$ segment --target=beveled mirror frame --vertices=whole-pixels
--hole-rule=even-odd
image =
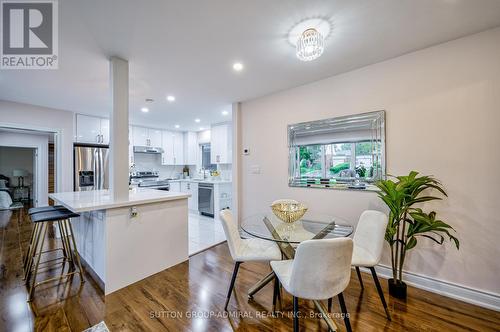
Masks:
[[[373,183],[378,180],[386,178],[385,110],[378,111],[294,124],[288,125],[289,169],[289,177],[288,182],[290,187],[317,188],[348,190],[377,191],[378,189]],[[313,170],[310,174],[321,172],[323,176],[316,175],[312,176],[302,174],[303,170],[309,170],[310,160],[306,160],[306,168],[303,164],[305,159],[301,157],[301,149],[310,155],[309,150],[314,148],[321,156],[320,170]],[[342,167],[349,163],[349,169],[345,168],[334,174],[336,165],[327,166],[327,152],[328,150],[331,164],[336,157],[339,146],[349,146],[349,154],[345,153],[344,158],[349,158],[348,162],[344,161]],[[359,156],[372,163],[367,171],[362,161],[359,165],[356,154],[362,148],[359,144],[365,144],[364,149],[369,148],[369,154]]]

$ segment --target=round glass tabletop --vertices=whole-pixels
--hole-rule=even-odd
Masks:
[[[282,221],[270,211],[267,213],[262,213],[253,215],[242,220],[241,227],[245,233],[255,237],[277,242],[284,242],[293,244],[297,244],[303,241],[313,239],[346,237],[352,234],[354,228],[345,221],[337,217],[307,213],[299,220],[293,223],[286,223]]]

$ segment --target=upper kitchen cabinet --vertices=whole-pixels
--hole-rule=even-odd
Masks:
[[[178,132],[162,131],[162,143],[161,145],[164,151],[162,155],[162,159],[161,161],[162,165],[184,165],[184,136],[182,132]]]
[[[164,165],[174,165],[174,154],[173,150],[174,146],[174,137],[172,132],[168,131],[162,131],[162,142],[161,147],[163,148],[163,152],[161,158],[161,164]]]
[[[227,164],[232,163],[232,128],[230,123],[223,123],[211,127],[211,164]]]
[[[132,135],[133,139],[133,143],[135,146],[139,146],[158,147],[162,146],[162,131],[157,129],[134,126],[132,127],[133,133]]]
[[[184,134],[181,132],[174,132],[174,146],[173,150],[174,154],[174,164],[177,165],[183,165],[185,164],[184,157]]]
[[[197,164],[198,142],[198,134],[195,132],[185,132],[184,135],[184,156],[185,164],[188,165],[195,165]]]
[[[109,144],[109,120],[107,119],[85,115],[77,114],[76,119],[76,137],[75,141],[79,143],[100,144]]]

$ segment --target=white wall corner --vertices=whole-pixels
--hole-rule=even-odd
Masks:
[[[232,202],[233,212],[237,219],[237,220],[241,220],[240,210],[241,184],[241,162],[240,164],[241,156],[241,102],[236,102],[232,104]]]

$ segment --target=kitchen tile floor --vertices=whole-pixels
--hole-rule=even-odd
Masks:
[[[221,223],[219,219],[211,218],[197,214],[197,213],[189,212],[188,230],[189,236],[189,255],[193,255],[197,253],[222,242],[226,241],[225,235]]]

